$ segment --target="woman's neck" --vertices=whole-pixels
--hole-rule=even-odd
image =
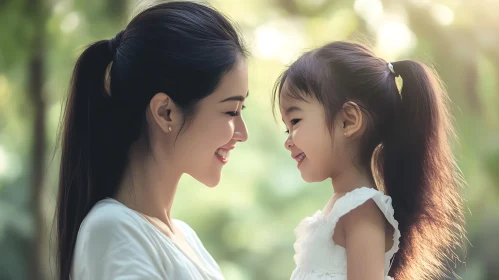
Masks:
[[[124,173],[122,181],[114,198],[128,207],[150,218],[157,219],[165,224],[174,232],[170,214],[177,188],[182,173],[177,172],[168,162],[159,160],[150,156],[150,153],[142,152],[143,149],[131,148],[129,163]]]

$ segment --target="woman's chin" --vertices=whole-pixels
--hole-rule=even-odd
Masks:
[[[215,187],[220,183],[221,179],[221,174],[205,174],[201,176],[192,176],[191,174],[192,177],[201,183],[210,188],[214,188]]]
[[[216,180],[214,180],[207,182],[201,182],[205,185],[210,188],[214,188],[214,187],[218,186],[218,185],[220,181],[220,179]]]

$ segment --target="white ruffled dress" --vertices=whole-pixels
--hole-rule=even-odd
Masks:
[[[317,211],[312,217],[305,218],[298,226],[295,230],[296,237],[296,241],[294,245],[295,253],[294,259],[296,264],[296,267],[291,276],[291,280],[347,280],[347,260],[345,248],[335,244],[332,238],[336,224],[340,218],[352,210],[360,206],[370,199],[373,199],[394,229],[393,240],[393,245],[390,250],[385,253],[385,280],[394,279],[388,276],[394,254],[398,251],[399,246],[400,232],[398,228],[398,223],[394,218],[394,210],[392,206],[390,197],[377,190],[365,187],[361,187],[350,192],[337,200],[334,204],[330,214],[324,215],[321,211]]]

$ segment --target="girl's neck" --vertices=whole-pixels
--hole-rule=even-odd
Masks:
[[[334,193],[340,194],[349,192],[355,189],[363,186],[367,187],[376,188],[376,184],[371,172],[365,169],[359,168],[353,165],[351,165],[344,169],[340,172],[331,177]]]

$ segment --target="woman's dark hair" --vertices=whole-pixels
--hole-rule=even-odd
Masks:
[[[197,102],[209,95],[217,88],[224,74],[230,71],[247,53],[242,41],[233,26],[222,14],[207,6],[190,2],[168,2],[151,7],[137,15],[114,39],[95,42],[85,49],[79,58],[74,69],[63,121],[62,154],[56,217],[57,221],[58,246],[57,259],[59,279],[65,280],[69,278],[78,230],[82,221],[97,201],[115,195],[127,164],[130,147],[146,131],[145,112],[152,97],[159,92],[167,93],[172,100],[183,112],[186,117],[194,115]]]
[[[344,42],[333,42],[303,55],[284,72],[276,83],[273,98],[274,109],[282,94],[292,98],[306,100],[313,97],[323,105],[327,121],[331,128],[336,114],[347,101],[356,102],[368,119],[367,129],[360,141],[361,152],[358,161],[361,167],[371,171],[380,189],[392,197],[395,218],[398,222],[401,234],[400,249],[395,256],[390,274],[399,280],[411,279],[436,279],[452,272],[446,265],[449,260],[454,261],[455,249],[460,246],[464,233],[463,224],[464,220],[462,200],[460,196],[461,178],[452,153],[449,142],[454,135],[448,106],[449,100],[436,73],[422,63],[410,60],[393,62],[393,73],[387,62],[377,57],[367,48],[359,44]],[[403,82],[400,93],[395,80],[396,76],[400,76]],[[284,83],[287,90],[281,93]]]

